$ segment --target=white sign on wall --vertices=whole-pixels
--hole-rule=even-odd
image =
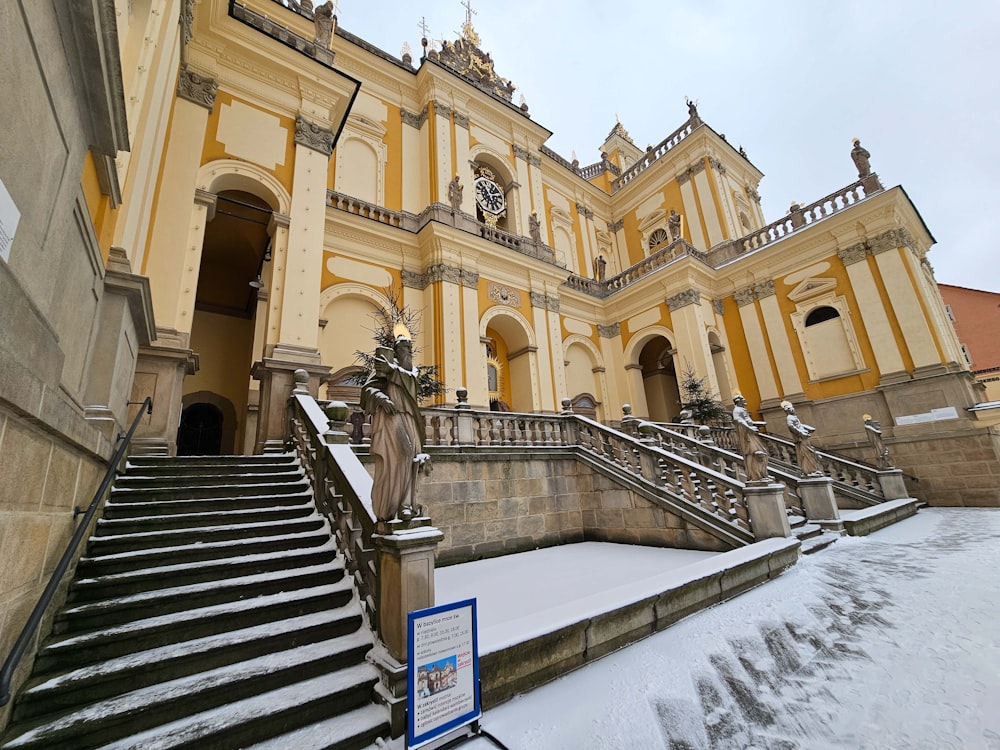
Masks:
[[[408,613],[408,696],[407,747],[414,749],[480,718],[481,714],[478,685],[479,674],[476,613],[476,599],[471,599]]]
[[[0,181],[0,258],[5,262],[9,262],[10,251],[20,217],[20,213],[1,179]]]

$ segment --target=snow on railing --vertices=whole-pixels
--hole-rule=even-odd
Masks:
[[[352,573],[362,606],[366,611],[368,622],[374,630],[378,622],[377,601],[377,569],[372,536],[376,530],[376,520],[371,504],[371,477],[350,448],[344,433],[342,443],[329,441],[330,421],[312,396],[307,393],[292,392],[289,413],[291,435],[296,453],[311,484],[318,507],[331,523],[338,546],[345,558],[347,570]]]
[[[823,451],[817,449],[816,457],[824,474],[830,477],[837,483],[858,489],[873,496],[875,500],[882,501],[886,499],[879,477],[880,471],[874,467]],[[777,464],[799,470],[794,442],[774,435],[761,433],[761,437],[772,461]]]
[[[565,283],[566,287],[600,298],[606,297],[626,287],[659,269],[688,256],[704,261],[707,256],[683,239],[678,239],[665,246],[616,275],[604,281],[598,281],[571,274]]]

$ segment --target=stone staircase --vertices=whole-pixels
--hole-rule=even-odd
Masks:
[[[67,603],[54,619],[53,632],[37,655],[33,673],[18,696],[0,748],[130,748],[146,750],[164,748],[364,748],[389,734],[389,710],[373,701],[378,672],[364,658],[374,643],[324,517],[317,512],[308,482],[293,456],[176,458],[133,457],[113,491],[70,586]]]

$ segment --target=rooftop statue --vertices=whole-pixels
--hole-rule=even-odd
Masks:
[[[858,176],[860,180],[871,175],[870,154],[861,144],[860,140],[856,138],[853,141],[853,148],[851,152],[851,157],[858,171]]]

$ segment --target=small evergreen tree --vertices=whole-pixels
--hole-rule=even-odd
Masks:
[[[395,331],[399,325],[405,326],[414,344],[413,353],[415,358],[420,350],[416,346],[422,314],[406,305],[401,305],[401,293],[393,287],[388,287],[382,290],[390,305],[372,313],[373,326],[371,330],[375,346],[393,349],[395,344]],[[445,385],[438,377],[438,365],[417,365],[418,395],[421,403],[447,392]],[[363,385],[374,369],[375,353],[358,350],[355,353],[355,362],[364,369],[351,378],[356,385]]]
[[[682,398],[680,402],[682,409],[691,411],[693,420],[700,424],[705,424],[723,421],[729,416],[729,412],[719,399],[719,394],[711,391],[707,381],[707,376],[699,378],[691,364],[686,361],[679,385]]]

